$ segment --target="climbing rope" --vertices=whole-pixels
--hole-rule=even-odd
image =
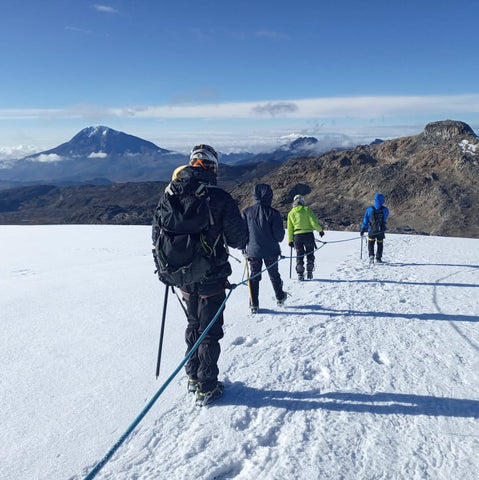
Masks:
[[[84,478],[84,480],[93,480],[103,467],[111,458],[150,410],[168,386],[184,366],[198,348],[202,341],[214,324],[225,307],[226,303],[234,290],[239,286],[247,284],[251,279],[256,277],[267,271],[270,268],[286,258],[297,258],[306,256],[319,250],[329,243],[336,243],[355,240],[357,238],[341,240],[327,242],[314,238],[322,244],[310,252],[300,255],[290,257],[281,255],[276,262],[265,268],[253,276],[242,280],[239,284],[230,284],[230,290],[214,316],[192,348],[162,385],[118,440],[103,457]]]

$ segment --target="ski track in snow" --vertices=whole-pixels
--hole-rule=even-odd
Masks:
[[[386,265],[370,265],[350,253],[327,278],[321,277],[321,260],[328,255],[328,245],[316,253],[319,278],[302,283],[288,279],[286,260],[280,265],[286,288],[291,295],[284,306],[277,308],[267,289],[267,274],[261,283],[260,301],[263,311],[256,315],[249,315],[246,300],[242,311],[226,310],[226,334],[222,342],[220,372],[226,383],[225,396],[214,405],[199,410],[185,392],[184,375],[180,374],[170,385],[177,390],[173,405],[158,405],[149,414],[154,420],[140,425],[96,478],[157,480],[166,471],[175,479],[365,479],[473,479],[478,467],[478,395],[477,391],[478,351],[478,276],[477,253],[447,249],[440,254],[445,264],[429,263],[429,240],[402,236],[389,236],[385,249]],[[452,310],[442,284],[451,287],[455,298]],[[469,394],[459,399],[455,390]],[[472,270],[476,282],[470,282]],[[232,295],[245,295],[235,290]]]

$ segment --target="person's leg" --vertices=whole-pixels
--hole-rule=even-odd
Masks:
[[[298,277],[304,277],[304,256],[306,252],[305,250],[305,246],[300,235],[295,235],[294,240],[294,244],[296,252],[296,272],[298,273]]]
[[[219,341],[223,336],[223,312],[224,308],[223,303],[226,297],[224,286],[225,278],[217,283],[205,285],[200,284],[198,308],[199,328],[198,332],[200,336],[210,323],[213,318],[223,306],[221,311],[213,325],[208,331],[199,346],[197,355],[199,363],[198,368],[199,392],[207,392],[212,390],[216,387],[218,380],[218,367],[217,365],[220,353],[220,346]]]
[[[375,253],[374,254],[375,246],[375,238],[370,236],[368,238],[368,250],[369,258],[374,257]]]
[[[316,246],[314,242],[314,238],[313,237],[313,241],[306,244],[306,248],[307,256],[306,255],[307,261],[306,266],[307,274],[307,278],[310,279],[312,278],[312,273],[315,267],[315,257],[314,253]]]
[[[251,307],[259,307],[259,284],[261,280],[262,258],[249,258],[250,270],[250,275],[251,281],[250,279],[251,297],[250,301],[251,303]]]
[[[384,238],[384,234],[380,235],[382,236],[378,236],[377,241],[377,246],[376,259],[378,260],[382,260],[383,251],[384,243],[383,245]]]
[[[284,300],[285,296],[283,289],[283,283],[279,272],[278,263],[278,257],[274,257],[265,259],[263,259],[268,272],[270,279],[272,285],[275,292],[275,296],[278,301]]]
[[[198,308],[199,298],[197,292],[195,292],[195,286],[188,286],[181,290],[183,295],[183,299],[185,302],[187,313],[187,325],[185,333],[185,339],[187,347],[186,354],[188,354],[199,337],[199,327]],[[196,350],[187,362],[184,368],[189,379],[194,380],[198,380],[198,368],[199,364],[198,355],[198,350]],[[185,289],[191,290],[188,293]]]

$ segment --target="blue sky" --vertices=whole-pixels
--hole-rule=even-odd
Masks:
[[[143,0],[97,2],[81,0],[3,0],[0,36],[0,155],[13,150],[50,148],[68,140],[82,128],[92,125],[104,125],[151,140],[162,147],[188,150],[192,143],[208,142],[226,151],[249,145],[275,144],[293,135],[370,137],[390,137],[419,133],[427,122],[451,118],[468,122],[479,134],[479,28],[479,3],[475,0],[340,1],[305,0],[289,1],[175,1]]]

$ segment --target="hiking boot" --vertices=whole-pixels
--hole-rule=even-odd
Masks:
[[[304,275],[302,274],[298,274],[298,280],[300,281],[304,281]]]
[[[287,298],[288,294],[287,293],[283,291],[283,295],[282,298],[278,299],[277,300],[277,304],[278,306],[282,306]]]
[[[250,310],[252,314],[254,314],[258,313],[259,309],[260,308],[256,305],[250,305]]]
[[[375,257],[374,256],[370,256],[369,258],[369,262],[371,263],[374,263]]]
[[[187,384],[187,389],[188,393],[196,393],[199,385],[199,380],[195,378],[188,377]]]
[[[313,273],[311,272],[307,272],[307,279],[309,280],[313,279]]]
[[[376,258],[375,263],[383,263],[381,258]]]
[[[209,404],[216,400],[222,396],[224,390],[224,386],[221,382],[217,382],[217,385],[211,390],[207,392],[203,392],[197,391],[196,394],[196,406],[204,406]]]

